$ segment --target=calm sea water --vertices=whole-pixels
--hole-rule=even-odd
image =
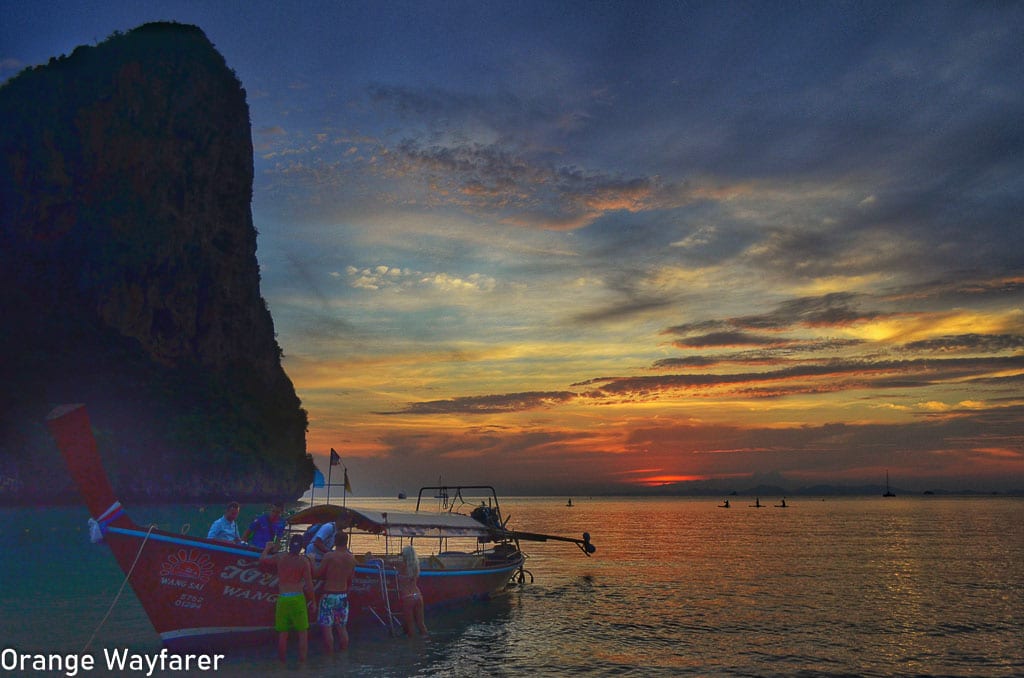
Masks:
[[[507,498],[501,506],[518,529],[578,536],[588,530],[599,550],[589,559],[571,544],[543,543],[524,545],[534,583],[468,609],[428,614],[429,639],[392,638],[375,630],[355,632],[349,652],[334,658],[323,655],[314,638],[307,666],[279,665],[271,647],[230,651],[218,675],[501,676],[541,675],[857,676],[1024,676],[1024,499],[912,497],[814,500],[794,497],[787,508],[748,508],[752,501],[734,497],[732,509],[719,509],[717,499],[575,498],[571,509],[562,498]],[[88,543],[85,508],[0,509],[2,606],[0,646],[26,652],[80,652],[95,632],[90,652],[99,656],[104,647],[156,653],[161,646],[129,587],[97,632],[124,577],[105,547]],[[178,531],[186,523],[203,533],[218,511],[199,512],[197,507],[128,507],[136,521]],[[409,502],[349,500],[352,504],[411,509]],[[258,511],[243,511],[243,522]]]

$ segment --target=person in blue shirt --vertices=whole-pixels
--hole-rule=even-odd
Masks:
[[[230,502],[227,507],[223,516],[213,522],[206,538],[233,543],[241,543],[236,522],[240,510],[240,506],[238,502]]]
[[[255,518],[250,524],[243,537],[244,540],[257,547],[262,549],[267,542],[281,539],[284,535],[285,523],[282,516],[283,504],[279,502],[273,502],[268,511]]]

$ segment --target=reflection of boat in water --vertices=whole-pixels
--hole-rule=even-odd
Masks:
[[[780,503],[775,505],[775,507],[782,508],[788,508],[785,498],[782,498]]]
[[[101,462],[86,409],[82,406],[62,406],[51,412],[47,422],[70,473],[87,503],[93,537],[107,543],[164,645],[175,647],[222,647],[253,640],[272,638],[278,589],[276,572],[259,564],[260,549],[136,525],[116,499]],[[588,556],[596,550],[585,533],[581,539],[517,531],[507,528],[493,487],[447,487],[453,502],[439,513],[421,512],[419,499],[416,512],[386,512],[324,504],[302,510],[287,519],[292,528],[335,520],[351,533],[350,547],[357,555],[357,567],[349,593],[351,625],[380,623],[392,630],[401,606],[397,585],[398,550],[414,540],[421,550],[421,573],[418,583],[425,605],[450,605],[494,595],[511,583],[533,578],[525,568],[520,541],[562,541],[575,544]],[[472,510],[469,515],[456,512],[465,506]],[[366,554],[366,545],[377,550]]]
[[[726,508],[726,509],[730,508],[730,503],[728,499],[727,499],[721,504],[717,506],[720,508]]]
[[[886,470],[886,489],[882,496],[885,497],[894,497],[897,495],[891,491],[889,483],[889,474]]]
[[[761,508],[765,506],[760,504],[759,497],[758,497],[754,499],[756,500],[754,505],[749,505],[750,507],[757,508]]]

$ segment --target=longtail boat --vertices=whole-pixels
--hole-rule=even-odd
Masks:
[[[227,543],[138,525],[129,516],[115,496],[100,459],[85,406],[65,405],[52,410],[46,422],[92,517],[89,522],[94,541],[103,540],[108,545],[164,645],[175,649],[214,648],[267,639],[273,631],[277,578],[275,570],[259,562],[260,550],[248,545]],[[387,512],[336,505],[316,505],[292,515],[287,521],[295,529],[332,520],[337,521],[354,537],[361,535],[378,546],[383,538],[384,550],[359,554],[359,541],[349,538],[358,563],[349,594],[350,626],[379,623],[396,633],[401,608],[397,588],[397,567],[401,545],[414,542],[421,559],[420,589],[427,608],[487,598],[501,592],[513,581],[523,582],[528,575],[519,541],[558,541],[576,544],[588,557],[596,551],[587,533],[580,539],[508,529],[492,487],[423,488],[420,492],[438,490],[445,499],[441,513],[421,512],[419,499],[416,512]],[[473,507],[469,516],[456,511],[455,497],[482,489],[490,490],[490,498]],[[452,543],[470,546],[462,550],[451,550]]]

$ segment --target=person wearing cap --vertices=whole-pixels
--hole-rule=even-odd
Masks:
[[[283,507],[282,502],[273,502],[268,511],[256,517],[250,524],[242,539],[257,547],[262,549],[267,542],[283,538],[285,523],[282,517]]]
[[[307,607],[314,603],[314,590],[309,559],[302,555],[302,535],[293,535],[289,542],[288,553],[271,554],[275,543],[269,540],[264,547],[260,557],[260,564],[271,564],[277,568],[279,593],[276,601],[275,612],[275,628],[278,632],[278,656],[282,662],[286,660],[289,633],[294,630],[298,636],[299,660],[305,662],[308,652],[308,639],[309,617]]]

